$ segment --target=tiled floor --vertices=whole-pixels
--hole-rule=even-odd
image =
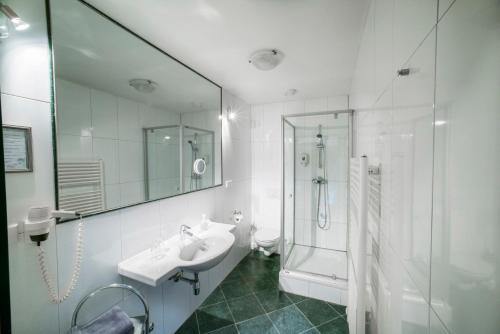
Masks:
[[[296,334],[300,333],[309,334],[343,334],[348,333],[345,311],[345,307],[317,300],[282,292],[278,290],[279,256],[266,257],[257,252],[252,252],[241,261],[238,265],[179,329],[175,334],[202,334],[206,333],[217,334]]]

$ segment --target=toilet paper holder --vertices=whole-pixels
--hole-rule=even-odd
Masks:
[[[236,209],[232,211],[232,219],[235,224],[239,224],[242,221],[243,217],[241,210],[238,210]]]

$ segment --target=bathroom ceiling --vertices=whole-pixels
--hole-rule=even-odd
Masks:
[[[292,0],[86,0],[89,3],[202,74],[250,103],[261,103],[283,101],[288,99],[309,98],[347,94],[350,88],[367,5],[367,0],[318,0],[312,1]],[[260,48],[276,48],[284,52],[285,58],[282,64],[270,71],[260,71],[247,62],[251,53]],[[299,90],[296,96],[286,97],[285,93],[290,87]]]

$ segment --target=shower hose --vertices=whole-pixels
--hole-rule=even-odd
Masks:
[[[321,163],[323,171],[323,176],[322,180],[318,180],[318,192],[317,209],[316,216],[318,227],[324,230],[328,230],[330,227],[330,218],[329,197],[328,184],[326,168],[326,155],[322,151],[325,149],[321,148],[320,151],[320,155]],[[323,199],[324,214],[323,219],[323,223],[322,221],[320,211],[321,203],[321,199]],[[321,196],[322,192],[321,190],[323,187],[323,196]]]

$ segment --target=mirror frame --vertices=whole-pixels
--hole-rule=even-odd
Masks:
[[[223,109],[223,94],[221,86],[171,55],[165,51],[139,35],[122,24],[88,3],[84,0],[74,0],[92,10],[95,14],[100,16],[142,42],[194,73],[200,77],[211,83],[219,89],[220,123],[221,134],[220,147],[220,182],[208,187],[200,189],[188,191],[174,195],[157,198],[119,207],[108,209],[100,212],[84,215],[83,218],[91,217],[132,207],[162,200],[220,187],[223,185],[223,125],[222,121]],[[57,166],[58,162],[57,132],[58,124],[57,126],[56,89],[55,85],[56,81],[56,66],[54,58],[53,36],[52,23],[51,19],[52,15],[50,0],[45,0],[46,7],[48,38],[48,42],[50,50],[50,64],[51,76],[50,80],[51,100],[52,141],[53,149],[54,176],[55,196],[55,203],[56,209],[59,209],[59,187]],[[57,224],[73,221],[80,218],[73,218],[71,219],[56,219]],[[218,149],[214,145],[214,150]]]

